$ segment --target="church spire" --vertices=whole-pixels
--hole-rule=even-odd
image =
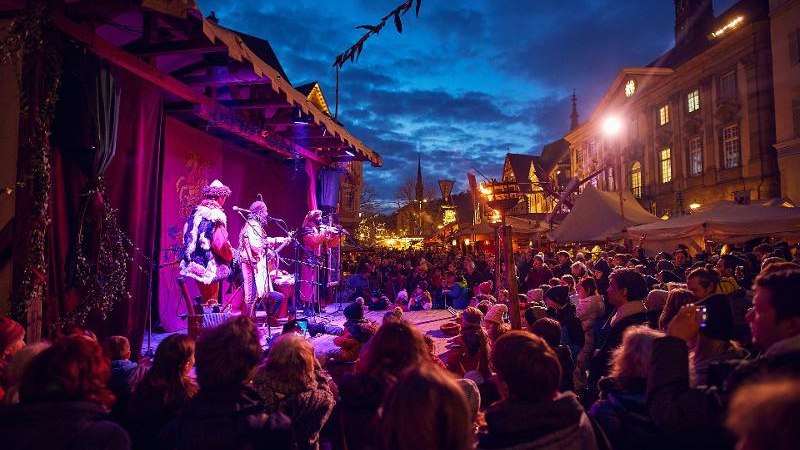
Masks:
[[[572,107],[571,116],[571,125],[570,130],[576,129],[579,125],[579,116],[577,110],[577,101],[576,92],[574,88],[571,98]]]
[[[423,184],[421,168],[421,157],[418,152],[418,162],[417,179],[415,189],[416,187],[416,199],[419,203],[422,201],[424,196],[423,191]]]

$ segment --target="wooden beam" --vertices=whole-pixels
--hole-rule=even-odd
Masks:
[[[287,140],[276,135],[271,141],[257,134],[249,133],[236,126],[231,119],[220,120],[220,118],[242,117],[231,112],[226,108],[210,98],[202,94],[135,56],[123,50],[99,36],[89,27],[78,24],[61,15],[55,15],[54,24],[66,34],[87,46],[87,48],[110,63],[130,72],[149,82],[154,84],[186,101],[196,104],[195,114],[210,123],[214,123],[232,133],[254,144],[272,151],[292,154],[285,149],[276,147],[274,139]],[[293,148],[300,156],[326,166],[331,162],[304,148],[295,145]]]
[[[179,53],[188,55],[193,54],[222,53],[227,53],[228,49],[224,44],[214,44],[204,38],[197,40],[150,43],[146,43],[139,41],[124,46],[124,50],[142,57],[152,57],[161,56]]]
[[[235,84],[247,85],[248,84],[254,85],[263,84],[271,84],[271,80],[267,77],[260,77],[251,71],[249,73],[245,72],[241,73],[231,73],[227,74],[223,77],[211,75],[187,75],[181,77],[181,81],[188,85],[195,86],[215,86]]]

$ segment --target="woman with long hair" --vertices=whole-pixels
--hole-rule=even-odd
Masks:
[[[362,349],[360,357],[356,363],[353,374],[346,375],[339,384],[339,398],[327,428],[328,433],[333,448],[376,448],[380,442],[380,436],[378,430],[378,411],[386,393],[405,369],[419,365],[430,360],[424,338],[416,326],[405,320],[387,322],[380,326],[377,332]]]
[[[382,408],[381,429],[384,450],[446,449],[465,450],[474,448],[473,424],[469,412],[470,408],[463,390],[457,383],[451,374],[431,364],[426,363],[408,369],[388,392]]]
[[[169,336],[160,343],[156,351],[151,367],[134,390],[129,401],[126,424],[135,448],[145,449],[154,447],[159,430],[172,419],[178,416],[186,402],[197,393],[198,388],[194,381],[189,377],[189,373],[194,364],[195,341],[187,335],[175,333]]]
[[[264,399],[268,413],[279,411],[285,414],[291,419],[296,441],[299,449],[319,449],[319,432],[330,416],[335,403],[328,381],[316,360],[313,347],[306,339],[295,333],[287,333],[280,336],[272,345],[266,360],[258,369],[251,386]]]
[[[595,323],[605,315],[605,307],[602,295],[598,291],[597,283],[594,278],[586,277],[579,280],[576,286],[576,290],[579,298],[577,306],[577,316],[580,320],[584,334],[584,345],[579,353],[575,357],[575,361],[576,369],[574,373],[574,384],[576,391],[580,392],[586,387],[588,363],[594,353],[595,347]]]

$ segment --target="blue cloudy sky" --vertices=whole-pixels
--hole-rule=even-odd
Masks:
[[[571,89],[577,90],[580,119],[587,118],[622,67],[647,64],[673,45],[674,7],[673,0],[424,0],[418,19],[411,11],[403,17],[404,33],[398,34],[390,22],[379,35],[369,38],[357,63],[345,65],[340,74],[339,120],[357,137],[383,156],[383,168],[365,167],[365,183],[376,188],[383,199],[391,202],[399,184],[416,174],[417,151],[422,157],[426,185],[438,179],[456,179],[455,192],[466,189],[466,172],[474,167],[489,177],[499,177],[505,152],[537,154],[543,145],[559,138],[569,129]],[[354,27],[377,23],[381,17],[400,4],[401,0],[303,0],[281,1],[253,0],[197,0],[204,15],[214,10],[222,25],[269,40],[294,86],[309,81],[319,81],[332,110],[335,96],[335,69],[331,68],[334,57],[356,42],[363,32]],[[733,5],[734,0],[714,0],[716,15]]]

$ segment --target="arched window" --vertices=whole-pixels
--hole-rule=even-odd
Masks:
[[[631,189],[633,193],[636,198],[642,198],[642,170],[640,161],[635,161],[631,167],[630,173]]]

